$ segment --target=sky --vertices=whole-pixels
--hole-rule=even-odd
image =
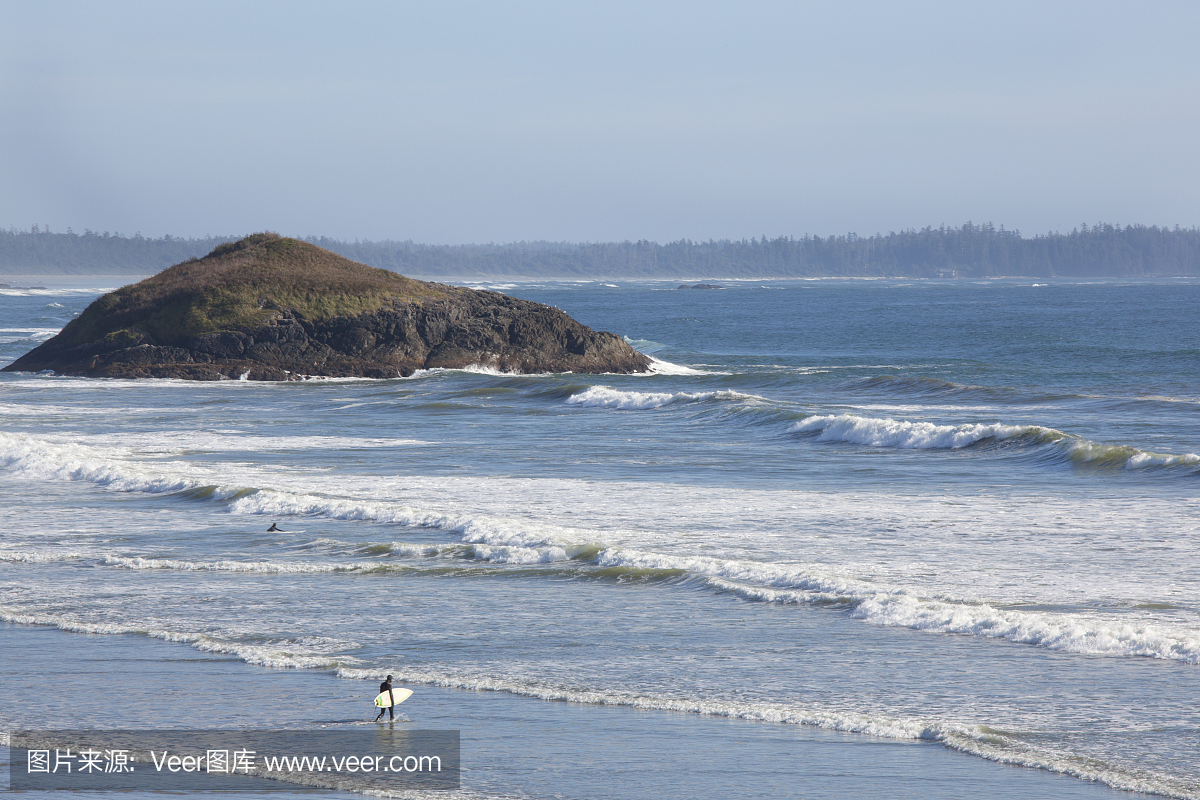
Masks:
[[[709,239],[871,233],[988,221],[1030,235],[1089,223],[1200,225],[1200,2],[844,2],[840,3],[576,2],[102,3],[0,0],[0,225],[184,236],[240,234],[267,229],[286,234],[436,243]]]

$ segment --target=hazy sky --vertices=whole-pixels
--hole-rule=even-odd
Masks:
[[[85,3],[0,1],[0,224],[179,235],[236,234],[265,229],[294,234],[449,243],[542,239],[578,241],[699,239],[857,232],[863,235],[931,224],[993,221],[1029,234],[1099,221],[1200,225],[1200,2],[806,3],[450,3]]]

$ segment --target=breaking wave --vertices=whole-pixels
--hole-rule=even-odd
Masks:
[[[835,415],[815,415],[790,426],[789,433],[815,433],[817,441],[842,441],[878,447],[889,447],[919,449],[960,448],[975,444],[986,439],[1001,440],[1024,435],[1036,435],[1050,430],[1033,426],[1020,426],[993,424],[937,425],[932,423],[862,417],[851,414]]]
[[[712,401],[741,401],[764,400],[760,397],[727,390],[695,393],[682,392],[672,393],[650,393],[619,390],[604,386],[594,386],[570,396],[565,400],[566,404],[587,407],[600,407],[624,410],[644,410],[660,408],[668,405]]]
[[[642,374],[673,375],[683,376],[686,375],[700,375],[727,374],[725,373],[716,373],[699,370],[689,367],[669,362],[647,355],[651,362],[649,373]]]
[[[869,735],[898,740],[922,740],[936,742],[948,748],[996,762],[1033,768],[1100,783],[1116,789],[1185,798],[1196,798],[1195,787],[1186,780],[1124,769],[1120,766],[1042,746],[990,728],[935,719],[908,718],[827,708],[814,704],[686,698],[538,682],[510,676],[467,674],[393,667],[389,669],[400,683],[427,685],[461,690],[499,692],[536,699],[699,715],[780,724],[812,726],[835,731]],[[341,667],[334,672],[339,677],[355,680],[380,680],[388,668]]]
[[[18,608],[0,606],[0,621],[17,624],[52,626],[67,632],[106,635],[140,635],[174,643],[187,644],[200,651],[234,656],[246,663],[278,669],[320,669],[333,670],[361,664],[359,660],[342,652],[357,647],[357,643],[323,637],[295,637],[255,642],[237,642],[224,638],[219,632],[201,633],[185,633],[158,626],[132,623],[81,620],[69,614],[38,612],[31,612]]]
[[[1125,769],[1117,765],[1039,745],[1012,733],[1004,733],[983,725],[958,723],[936,718],[903,717],[826,707],[814,703],[680,697],[603,687],[571,685],[498,674],[456,672],[369,663],[344,653],[358,643],[321,637],[295,637],[253,642],[231,640],[218,631],[201,634],[183,633],[166,628],[127,622],[87,622],[59,613],[31,612],[0,606],[0,620],[10,623],[53,626],[65,631],[108,635],[135,634],[191,646],[199,651],[232,656],[247,663],[270,668],[320,670],[351,681],[377,681],[386,673],[393,674],[399,683],[432,686],[461,690],[496,692],[544,700],[709,716],[777,724],[810,726],[835,731],[869,735],[898,740],[921,740],[940,743],[945,747],[1001,763],[1031,767],[1103,784],[1117,789],[1180,797],[1195,797],[1194,788],[1186,779]]]
[[[1035,446],[1050,446],[1073,463],[1099,466],[1113,466],[1131,469],[1200,465],[1200,455],[1192,453],[1177,455],[1150,452],[1127,446],[1102,444],[1054,429],[1035,425],[1007,425],[999,423],[976,423],[948,425],[883,418],[864,417],[852,414],[814,415],[791,425],[787,432],[813,435],[817,441],[840,441],[876,447],[911,449],[959,449],[990,441],[1021,440]]]
[[[940,633],[972,635],[1078,654],[1145,657],[1200,665],[1200,629],[1097,617],[1006,608],[948,597],[920,596],[902,587],[887,586],[851,578],[813,565],[797,565],[669,555],[595,545],[564,546],[546,543],[541,546],[455,544],[438,546],[392,543],[376,547],[377,555],[404,558],[451,558],[507,565],[550,565],[574,562],[574,567],[547,574],[585,577],[589,574],[694,579],[710,589],[754,602],[831,605],[848,608],[851,617],[871,624]],[[38,564],[92,558],[100,565],[125,569],[230,572],[297,575],[327,573],[369,573],[408,572],[419,568],[388,560],[348,561],[241,561],[230,559],[204,561],[81,553],[20,553],[0,552],[0,561]]]
[[[707,588],[759,602],[836,604],[850,609],[851,616],[869,623],[942,633],[967,634],[1075,653],[1147,657],[1200,665],[1200,631],[1184,625],[1137,624],[1092,613],[1070,614],[1006,608],[939,595],[920,595],[906,588],[852,578],[821,565],[664,554],[604,544],[595,531],[505,517],[432,511],[392,502],[337,498],[264,488],[223,486],[198,479],[159,473],[173,462],[138,463],[83,456],[69,447],[41,444],[21,435],[0,433],[0,465],[39,479],[86,481],[121,491],[153,493],[187,491],[189,498],[221,502],[235,515],[306,516],[367,521],[443,531],[458,535],[458,542],[447,545],[393,543],[356,548],[349,561],[195,561],[144,557],[131,553],[99,555],[105,566],[128,569],[162,569],[290,573],[391,571],[398,566],[369,556],[455,558],[509,565],[540,565],[574,562],[573,569],[694,578]],[[893,434],[899,441],[938,442],[924,446],[963,446],[984,436],[998,436],[995,426],[964,426],[970,429],[909,423]],[[79,551],[18,553],[10,550],[0,553],[0,561],[31,563],[89,556]],[[852,430],[864,418],[811,418],[840,420]]]

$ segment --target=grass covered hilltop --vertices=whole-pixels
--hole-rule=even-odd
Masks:
[[[651,361],[616,335],[589,329],[556,308],[495,293],[414,280],[392,272],[363,265],[306,242],[262,232],[215,248],[209,255],[173,266],[150,278],[100,297],[57,335],[8,366],[4,371],[43,371],[97,377],[282,380],[311,376],[384,378],[410,375],[421,368],[483,366],[516,373],[565,372],[646,372]]]

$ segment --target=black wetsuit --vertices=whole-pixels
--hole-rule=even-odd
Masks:
[[[384,715],[385,711],[389,714],[389,719],[394,719],[394,704],[381,709],[376,719],[378,721]],[[380,684],[380,693],[387,692],[393,688],[391,682],[386,681]]]

